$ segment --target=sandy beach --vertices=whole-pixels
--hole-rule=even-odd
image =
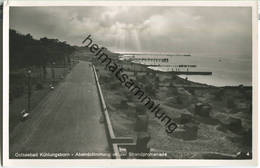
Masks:
[[[179,127],[171,134],[166,133],[164,126],[150,114],[146,112],[149,117],[148,131],[151,135],[151,139],[148,144],[151,151],[162,151],[167,153],[167,158],[176,159],[236,159],[240,157],[239,153],[249,153],[251,156],[252,148],[251,140],[252,138],[252,103],[251,99],[252,95],[252,87],[235,86],[219,87],[192,82],[181,78],[173,73],[168,73],[153,71],[153,73],[146,73],[142,72],[135,74],[129,70],[128,75],[138,83],[141,83],[145,92],[157,102],[161,104],[161,108],[170,116],[171,116]],[[136,138],[137,134],[135,130],[136,120],[136,112],[141,109],[146,110],[136,97],[127,91],[115,77],[111,72],[107,70],[104,66],[94,61],[100,80],[101,85],[108,108],[109,113],[116,136],[124,136]],[[207,110],[196,110],[197,104],[202,104],[211,108]],[[150,72],[147,68],[142,65],[135,65],[135,68],[145,69]],[[91,54],[87,57],[81,57],[86,60],[91,58]]]

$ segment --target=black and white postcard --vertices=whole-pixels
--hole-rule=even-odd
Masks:
[[[249,1],[139,1],[34,1],[6,1],[3,5],[3,49],[4,53],[3,57],[3,161],[6,166],[45,165],[114,166],[123,165],[172,166],[183,165],[187,166],[202,165],[212,166],[231,165],[248,166],[257,164],[257,5],[257,1]]]

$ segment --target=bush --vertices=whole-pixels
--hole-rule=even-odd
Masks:
[[[120,107],[125,108],[127,107],[127,101],[125,100],[121,100],[120,105]]]
[[[214,99],[218,101],[221,101],[223,97],[224,93],[224,90],[222,89],[218,89],[220,90],[216,90],[213,94],[214,94]]]
[[[128,92],[126,95],[127,100],[129,101],[133,101],[134,96],[133,95],[133,94]]]
[[[176,101],[177,104],[182,105],[183,103],[181,96],[177,96]]]
[[[242,130],[242,123],[241,119],[236,118],[232,117],[229,117],[227,126],[229,130],[233,131],[234,132],[238,132]]]
[[[39,90],[43,89],[44,88],[42,84],[41,83],[37,83],[36,85],[36,89]]]
[[[233,98],[228,98],[226,104],[228,108],[235,108],[235,100],[234,102]]]
[[[156,96],[156,91],[158,91],[154,88],[153,88],[152,84],[149,83],[145,85],[147,86],[144,87],[145,94],[146,92],[149,96],[154,97]]]
[[[171,91],[173,95],[178,95],[179,93],[178,94],[178,90],[175,86],[171,88]]]
[[[10,73],[10,99],[12,99],[23,95],[25,91],[26,85],[25,87],[26,82],[26,78],[23,73]]]
[[[17,87],[13,88],[13,95],[11,96],[18,97],[23,95],[25,90],[24,87],[25,86],[15,86]]]
[[[119,88],[120,86],[120,84],[118,83],[114,83],[110,84],[110,89],[115,90]]]

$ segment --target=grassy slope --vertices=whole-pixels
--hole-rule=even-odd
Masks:
[[[170,135],[165,132],[165,128],[153,115],[149,115],[149,131],[152,137],[148,145],[155,151],[166,151],[169,158],[176,158],[180,159],[189,158],[225,158],[222,154],[233,155],[241,151],[252,151],[252,147],[248,142],[251,136],[245,133],[252,128],[252,113],[250,110],[251,98],[252,92],[251,88],[242,90],[238,88],[227,88],[222,91],[222,96],[219,101],[216,97],[221,88],[211,87],[204,89],[195,89],[183,88],[188,92],[192,94],[190,96],[178,91],[173,87],[161,87],[153,91],[157,93],[152,98],[161,104],[162,109],[170,115],[178,124],[179,128],[174,133]],[[126,88],[120,85],[119,81],[108,71],[103,69],[104,68],[97,63],[97,67],[102,87],[111,117],[113,126],[118,137],[119,136],[136,136],[136,132],[134,131],[135,121],[135,107],[138,103],[136,97],[129,95]],[[185,124],[178,123],[180,119],[181,114],[188,114],[192,116],[192,123],[198,126],[198,132],[197,137],[193,140],[184,140],[186,135],[180,134],[185,128]],[[172,75],[166,74],[159,74],[160,85],[178,85],[178,89],[182,84],[194,86],[201,86],[199,84],[181,79],[177,77],[172,78]],[[198,102],[209,103],[213,107],[209,118],[201,117],[194,114],[194,104]],[[242,127],[240,133],[229,130],[226,126],[229,117],[234,117],[240,119],[242,122]],[[153,81],[154,77],[148,77],[147,79],[145,74],[137,79],[145,86],[149,82]],[[122,105],[122,100],[127,100],[127,106]],[[180,97],[182,103],[176,101],[176,97]],[[131,79],[136,79],[136,77],[132,75]],[[153,87],[156,83],[152,83]]]

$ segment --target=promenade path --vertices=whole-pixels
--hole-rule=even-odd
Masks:
[[[105,127],[103,123],[100,123],[100,118],[102,114],[100,103],[94,77],[93,71],[88,62],[81,61],[80,63],[76,65],[63,81],[51,92],[32,110],[30,118],[24,122],[20,122],[10,134],[9,139],[10,143],[9,147],[10,154],[10,158],[15,158],[16,153],[39,153],[43,152],[52,153],[70,153],[70,156],[64,158],[111,158],[107,156],[92,157],[86,156],[75,156],[77,152],[82,153],[92,152],[108,154],[110,153],[108,142],[106,136]]]

